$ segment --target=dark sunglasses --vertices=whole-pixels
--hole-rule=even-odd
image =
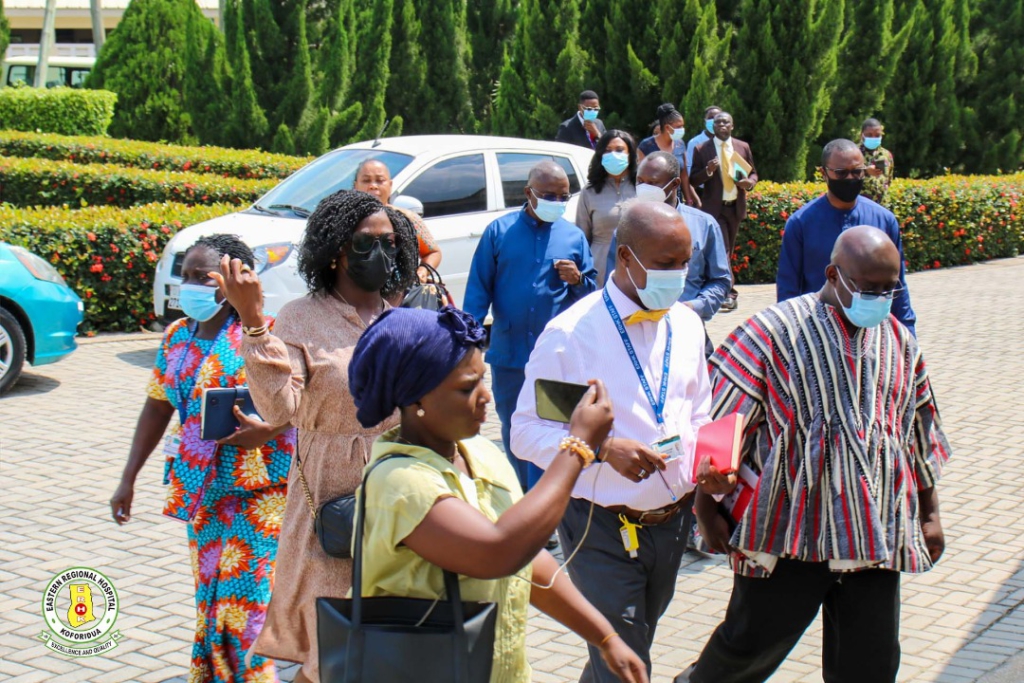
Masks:
[[[390,233],[378,236],[367,234],[369,233],[357,233],[353,235],[351,243],[351,251],[358,254],[367,254],[371,252],[375,244],[379,243],[384,253],[390,256],[394,256],[396,254],[400,244],[400,238],[394,233]]]
[[[865,177],[867,169],[866,167],[851,169],[838,169],[825,167],[826,170],[832,172],[836,178],[841,180],[850,178],[855,179],[862,179]]]

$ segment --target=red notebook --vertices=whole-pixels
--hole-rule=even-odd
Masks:
[[[696,483],[699,464],[705,456],[711,456],[711,464],[724,474],[731,474],[737,472],[740,468],[743,421],[743,415],[739,413],[734,413],[699,427],[693,465],[692,480]]]

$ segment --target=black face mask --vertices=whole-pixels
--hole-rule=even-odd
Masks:
[[[846,203],[853,202],[861,194],[864,182],[863,178],[859,179],[848,178],[846,179],[835,179],[826,176],[828,190],[839,200]]]
[[[376,242],[368,254],[357,254],[349,251],[347,273],[356,285],[367,292],[377,292],[381,290],[390,277],[394,269],[394,259],[387,256],[384,252],[379,242]]]

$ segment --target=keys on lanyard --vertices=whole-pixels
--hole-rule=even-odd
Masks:
[[[620,529],[620,533],[625,551],[634,559],[638,557],[639,541],[637,531],[643,525],[631,522],[624,514],[619,514],[619,520],[624,524]]]

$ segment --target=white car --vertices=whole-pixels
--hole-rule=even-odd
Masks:
[[[565,217],[574,220],[579,190],[584,186],[593,151],[564,143],[484,136],[449,135],[397,137],[352,144],[328,153],[291,175],[248,209],[182,229],[169,241],[158,263],[154,280],[154,312],[165,321],[181,317],[178,295],[183,252],[201,236],[222,233],[238,235],[254,250],[264,291],[266,312],[274,314],[287,302],[308,293],[296,270],[297,246],[301,242],[308,215],[324,197],[338,190],[351,188],[358,165],[369,157],[381,160],[389,167],[393,180],[392,203],[407,208],[422,208],[422,214],[442,253],[441,274],[457,304],[461,306],[473,254],[485,227],[498,217],[523,205],[528,171],[541,160],[554,160],[566,170],[573,195]]]

